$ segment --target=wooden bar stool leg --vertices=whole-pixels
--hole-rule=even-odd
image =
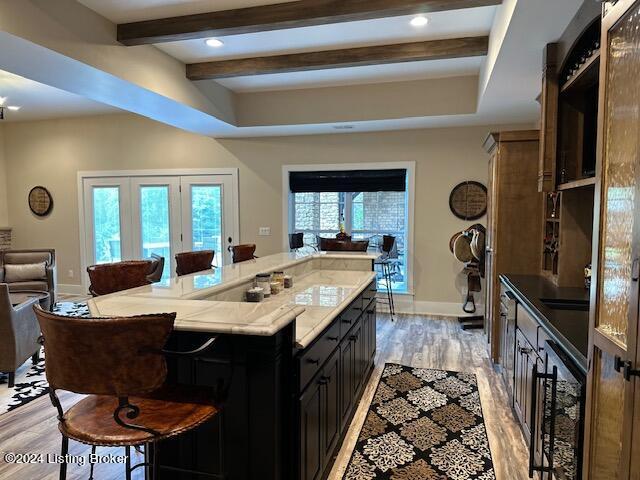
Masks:
[[[68,438],[63,435],[62,440],[61,450],[62,460],[60,464],[60,471],[59,476],[60,480],[66,480],[67,469],[67,465],[66,456],[68,453]]]

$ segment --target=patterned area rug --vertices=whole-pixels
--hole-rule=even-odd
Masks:
[[[495,480],[490,449],[483,418],[476,378],[474,374],[408,367],[395,364],[386,364],[343,480]]]
[[[30,359],[18,369],[16,373],[15,384],[13,388],[8,388],[8,375],[5,373],[0,373],[0,415],[11,411],[25,405],[49,392],[48,384],[45,377],[45,366],[44,353],[41,351],[40,359],[38,363],[33,365]],[[77,317],[88,316],[89,312],[86,304],[82,303],[59,302],[54,309],[55,312],[64,315]]]

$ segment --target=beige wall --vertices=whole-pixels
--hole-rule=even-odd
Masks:
[[[490,127],[418,130],[380,133],[251,139],[217,140],[189,133],[133,115],[110,115],[106,116],[5,124],[5,153],[7,161],[9,207],[15,248],[52,247],[57,249],[59,284],[78,284],[80,265],[76,171],[84,170],[220,167],[239,167],[241,242],[256,242],[258,255],[267,255],[282,250],[282,164],[416,161],[415,272],[416,300],[440,302],[458,302],[461,296],[455,286],[456,277],[462,266],[449,254],[448,241],[452,234],[471,223],[458,220],[448,210],[448,195],[454,185],[466,179],[487,182],[487,157],[480,145]],[[49,217],[40,220],[30,213],[26,200],[29,188],[41,183],[50,190],[54,199],[54,208]],[[271,226],[272,237],[257,237],[259,226]],[[69,269],[74,271],[74,278],[68,275]]]
[[[6,180],[6,169],[4,153],[4,129],[3,125],[0,125],[0,227],[4,227],[9,226],[8,209],[7,183]]]

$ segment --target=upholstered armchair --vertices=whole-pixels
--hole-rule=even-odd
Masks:
[[[34,305],[38,302],[37,298],[30,299],[14,307],[12,306],[8,284],[0,283],[0,372],[8,373],[8,387],[13,388],[15,380],[15,372],[30,356],[35,364],[38,360],[40,348],[38,341],[40,334],[40,328],[33,309]]]
[[[32,250],[10,250],[0,251],[0,282],[7,283],[10,292],[15,292],[28,290],[48,292],[52,307],[55,305],[55,283],[56,273],[55,250],[51,249],[34,249]],[[33,265],[44,263],[44,269],[35,267]]]

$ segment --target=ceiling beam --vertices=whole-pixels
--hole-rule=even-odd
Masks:
[[[502,0],[300,0],[285,3],[221,11],[121,24],[117,28],[117,40],[125,45],[137,45],[177,41],[210,37],[242,34],[319,25],[390,17],[487,6],[501,5]]]
[[[243,76],[306,71],[372,65],[468,57],[487,55],[489,38],[483,36],[398,44],[363,47],[334,50],[217,61],[190,64],[186,66],[187,77],[192,80],[216,79]]]

